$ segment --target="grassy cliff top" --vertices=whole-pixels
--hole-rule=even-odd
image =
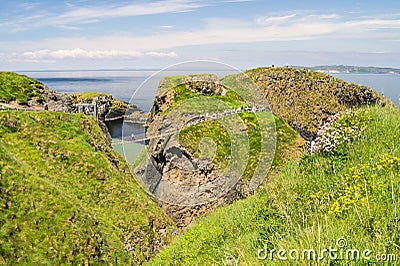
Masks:
[[[26,104],[33,97],[40,96],[39,89],[43,87],[43,84],[36,80],[27,76],[18,74],[11,72],[0,72],[0,102],[7,103],[12,102],[10,101],[15,101],[19,104]]]
[[[171,240],[174,227],[170,219],[163,214],[152,197],[145,193],[132,177],[124,161],[109,145],[96,120],[89,116],[48,112],[0,111],[0,227],[0,260],[9,265],[24,264],[139,264],[155,255],[160,248]]]
[[[286,121],[307,140],[315,138],[317,131],[327,120],[331,116],[348,108],[357,108],[361,106],[378,104],[379,105],[391,105],[392,103],[382,95],[370,88],[352,83],[349,83],[329,75],[313,71],[293,68],[279,67],[265,67],[248,70],[244,72],[252,78],[263,92],[274,113],[282,118]]]
[[[110,94],[98,92],[85,92],[81,93],[76,93],[70,94],[70,98],[71,98],[79,103],[83,103],[87,101],[92,101],[92,99],[102,97],[106,99],[112,99],[112,95]]]

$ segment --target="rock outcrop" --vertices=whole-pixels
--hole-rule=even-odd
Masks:
[[[184,83],[186,88],[191,91],[195,93],[198,93],[207,96],[217,95],[221,96],[225,96],[227,91],[226,89],[216,75],[213,75],[209,74],[211,75],[201,75],[199,76],[195,75],[184,78],[183,83]]]
[[[39,96],[35,96],[30,99],[26,104],[19,104],[16,102],[9,102],[10,107],[14,107],[18,109],[35,110],[46,110],[58,112],[64,112],[73,113],[77,112],[76,103],[70,98],[68,94],[64,93],[59,93],[51,89],[39,82],[35,85],[36,91]]]
[[[134,105],[115,99],[109,94],[92,92],[68,94],[56,92],[35,79],[14,73],[8,72],[0,72],[0,85],[5,92],[2,98],[0,96],[0,106],[4,108],[37,111],[45,110],[58,112],[73,113],[81,112],[91,116],[96,113],[100,126],[111,143],[111,137],[107,127],[104,122],[113,120],[126,119],[127,122],[138,123],[146,123],[146,114]],[[79,106],[79,104],[95,104],[96,107],[90,106]]]
[[[122,119],[127,118],[134,122],[139,122],[144,123],[146,119],[145,118],[145,113],[136,106],[132,104],[129,104],[120,100],[114,99],[111,94],[99,93],[94,93],[91,92],[87,93],[77,93],[69,95],[70,99],[72,99],[75,104],[96,104],[97,108],[97,115],[100,120],[105,121],[109,121]]]
[[[354,108],[365,105],[381,104],[379,105],[392,104],[385,97],[368,87],[346,82],[329,75],[303,69],[272,67],[267,68],[260,68],[247,71],[245,73],[250,76],[263,92],[273,112],[282,118],[286,121],[307,140],[313,140],[317,132],[329,117],[348,108]]]

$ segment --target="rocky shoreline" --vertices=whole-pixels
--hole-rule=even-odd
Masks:
[[[0,104],[0,108],[7,109],[11,109],[31,111],[48,111],[72,113],[84,113],[88,115],[93,115],[93,110],[90,109],[91,105],[96,106],[96,114],[101,128],[102,128],[108,139],[111,143],[111,137],[108,129],[105,123],[111,121],[124,120],[129,123],[145,124],[147,119],[145,113],[136,106],[113,98],[112,95],[108,94],[92,92],[88,93],[76,93],[72,94],[60,93],[53,90],[40,82],[36,81],[35,88],[37,96],[34,96],[25,103],[20,105],[17,100]]]

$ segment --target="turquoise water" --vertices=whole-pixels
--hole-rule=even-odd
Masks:
[[[144,150],[145,146],[145,145],[138,143],[125,143],[127,144],[115,145],[113,147],[114,149],[125,158],[129,166],[131,166],[136,160],[139,154]],[[113,139],[113,142],[119,142],[121,141],[117,139]]]

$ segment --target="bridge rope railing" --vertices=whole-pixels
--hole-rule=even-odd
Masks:
[[[210,114],[208,113],[195,116],[190,119],[186,123],[182,128],[165,133],[160,135],[154,136],[150,136],[146,137],[146,136],[139,138],[135,135],[131,138],[133,139],[127,140],[121,139],[121,141],[115,142],[110,145],[114,146],[127,144],[134,143],[138,143],[148,141],[152,139],[169,136],[174,134],[187,127],[196,125],[203,122],[211,120],[216,120],[233,114],[242,113],[249,113],[269,111],[271,109],[263,107],[249,106],[251,107],[240,108],[228,110],[221,112],[217,112]]]

